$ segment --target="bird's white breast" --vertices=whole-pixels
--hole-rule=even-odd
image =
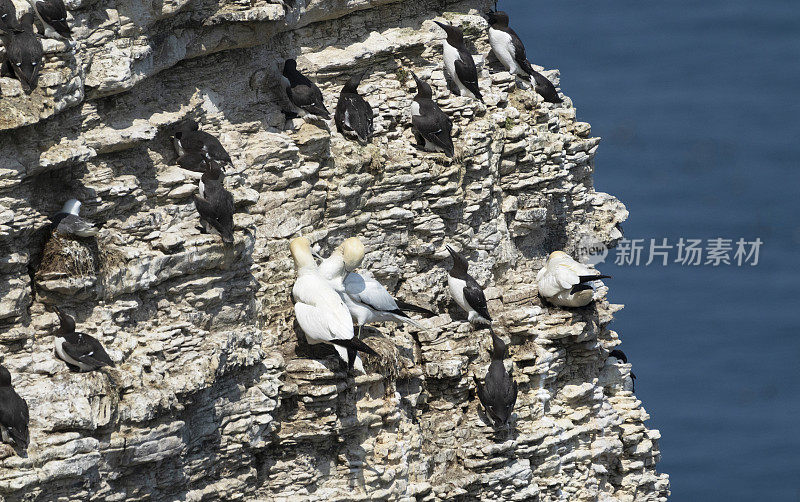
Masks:
[[[467,283],[463,280],[448,275],[448,284],[451,294],[453,298],[459,306],[467,312],[473,311],[467,303],[464,296],[464,288]]]
[[[449,44],[446,40],[443,43],[443,54],[445,66],[446,69],[451,78],[457,82],[459,82],[455,70],[455,61],[459,59],[459,54],[457,49]]]
[[[81,362],[78,361],[67,355],[63,348],[63,344],[65,341],[65,339],[59,336],[55,336],[54,343],[56,352],[61,359],[70,364],[78,367],[83,370],[87,370],[91,368],[90,367]]]
[[[515,52],[511,35],[500,30],[489,28],[489,40],[493,51],[497,57],[511,73],[518,73],[518,66],[515,60]]]
[[[419,116],[420,114],[420,107],[418,102],[416,101],[412,101],[411,108],[411,112],[412,116]]]

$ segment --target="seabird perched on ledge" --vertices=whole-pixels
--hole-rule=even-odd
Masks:
[[[447,37],[443,43],[443,56],[445,69],[450,77],[455,83],[459,89],[461,96],[467,96],[483,102],[483,98],[479,89],[477,70],[472,56],[465,45],[463,31],[457,27],[434,21],[439,26],[446,31]]]
[[[373,110],[369,103],[358,93],[358,87],[366,71],[351,77],[342,89],[340,95],[336,108],[334,117],[337,129],[341,135],[355,135],[361,142],[366,143],[374,133],[373,114]]]
[[[606,362],[606,364],[615,364],[623,363],[627,364],[628,360],[626,355],[621,349],[615,349],[610,352]],[[623,381],[623,390],[635,392],[635,382],[636,376],[631,370],[630,375],[630,380]]]
[[[365,252],[363,243],[357,238],[353,237],[344,241],[319,267],[321,275],[330,281],[332,287],[337,291],[350,312],[352,319],[359,327],[359,338],[363,324],[381,322],[409,323],[420,329],[425,329],[409,316],[406,311],[415,312],[428,315],[434,314],[423,308],[395,300],[385,287],[368,272],[357,273],[353,271],[362,264]],[[341,276],[342,267],[346,274],[342,280]]]
[[[325,106],[323,96],[320,89],[297,69],[297,63],[295,59],[286,59],[282,73],[285,92],[290,102],[296,109],[296,113],[301,117],[312,115],[318,116],[326,120],[330,118],[329,112]]]
[[[508,70],[513,75],[517,75],[525,79],[531,80],[537,93],[541,95],[547,103],[559,103],[563,101],[553,84],[543,75],[533,69],[526,56],[525,47],[516,32],[509,27],[509,17],[504,11],[491,11],[486,13],[489,19],[489,39],[492,50],[499,60]]]
[[[0,0],[0,34],[6,33],[6,34],[10,35],[11,30],[16,26],[16,10],[14,4],[9,0]]]
[[[84,238],[97,236],[98,229],[90,222],[79,216],[81,203],[78,199],[71,199],[67,201],[59,212],[51,218],[51,232],[57,232],[63,235],[80,237]]]
[[[495,427],[507,426],[517,398],[518,390],[517,382],[513,380],[511,373],[506,371],[503,360],[509,355],[506,344],[490,329],[494,348],[491,352],[491,361],[482,386],[473,373],[473,379],[476,385],[477,394],[480,401],[490,418],[494,421]]]
[[[0,438],[5,443],[11,442],[17,447],[23,450],[27,449],[29,442],[29,410],[26,401],[18,395],[12,385],[11,375],[7,368],[0,364]]]
[[[332,345],[349,369],[354,369],[365,374],[364,366],[358,351],[376,355],[375,351],[355,336],[350,313],[337,292],[331,286],[328,280],[321,275],[313,256],[308,238],[300,237],[291,241],[290,249],[295,265],[297,276],[292,292],[296,319],[304,333],[309,344],[327,343]],[[334,268],[329,272],[334,276],[339,276],[343,272]]]
[[[76,367],[83,371],[91,371],[99,369],[105,366],[116,366],[99,341],[89,335],[75,331],[75,320],[57,307],[52,307],[60,319],[60,328],[54,333],[54,340],[55,350],[58,357],[72,367]]]
[[[451,295],[455,301],[461,308],[467,312],[469,323],[491,324],[492,320],[488,310],[487,302],[483,291],[477,282],[472,276],[468,274],[468,261],[462,256],[447,244],[446,248],[451,255],[454,262],[448,276],[448,284]]]
[[[587,305],[592,301],[594,290],[589,283],[598,280],[612,277],[607,275],[600,275],[578,262],[562,251],[555,251],[549,255],[544,266],[537,274],[537,283],[540,295],[555,305],[567,307],[582,307]]]
[[[224,170],[225,165],[232,165],[231,157],[218,139],[213,135],[207,132],[199,130],[199,125],[194,119],[186,119],[181,124],[178,130],[174,135],[173,142],[176,152],[179,156],[177,163],[184,168],[193,170],[192,165],[197,166],[202,158],[219,163],[220,167]]]
[[[43,64],[43,49],[42,42],[33,30],[33,14],[29,12],[23,15],[18,25],[11,28],[11,32],[3,36],[6,51],[5,60],[0,71],[0,76],[6,76],[15,78],[20,81],[23,91],[29,95],[37,86],[40,71]]]
[[[425,150],[442,152],[449,158],[454,157],[454,147],[451,135],[452,129],[452,122],[446,113],[442,111],[432,98],[433,94],[431,86],[420,79],[416,74],[412,72],[417,88],[417,94],[412,102],[411,108],[412,122],[412,130],[419,147]]]
[[[235,210],[233,196],[224,186],[224,174],[216,161],[206,161],[201,164],[204,168],[199,184],[198,195],[194,196],[195,205],[200,217],[201,224],[204,231],[214,233],[222,237],[223,243],[228,244],[234,243],[233,229],[234,225],[233,216]]]
[[[28,0],[28,2],[44,26],[44,36],[51,38],[62,38],[71,39],[71,33],[67,20],[67,11],[63,0]]]

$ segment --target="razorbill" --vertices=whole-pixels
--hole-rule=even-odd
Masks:
[[[182,122],[173,138],[173,145],[179,157],[178,164],[186,168],[189,163],[196,164],[198,160],[202,157],[219,163],[221,168],[224,170],[225,165],[232,165],[232,161],[230,156],[219,140],[213,135],[207,132],[199,130],[199,125],[194,119],[187,119]]]
[[[450,158],[454,157],[454,147],[451,135],[452,127],[452,122],[446,113],[442,111],[432,99],[433,95],[430,85],[420,79],[416,74],[412,72],[417,88],[417,94],[412,102],[411,108],[412,122],[412,130],[419,147],[425,150],[442,152]]]
[[[4,34],[9,35],[16,24],[16,10],[14,4],[9,0],[0,0],[0,34]]]
[[[23,15],[18,25],[11,29],[11,33],[3,36],[6,52],[4,64],[0,75],[15,78],[20,81],[23,91],[28,95],[36,88],[43,61],[43,49],[42,42],[33,30],[33,14],[29,12]]]
[[[493,348],[491,352],[491,361],[482,386],[473,373],[473,379],[475,383],[478,397],[480,401],[490,418],[494,421],[495,427],[507,426],[517,398],[518,390],[517,382],[513,380],[511,373],[506,371],[503,360],[509,355],[506,344],[490,328],[493,344]]]
[[[628,360],[626,355],[623,351],[618,349],[615,349],[610,352],[606,362],[606,364],[613,364],[615,365],[621,363],[627,364]],[[636,377],[634,373],[630,370],[630,379],[624,378],[623,383],[623,390],[635,392],[635,381]]]
[[[478,73],[472,56],[465,45],[463,32],[459,28],[436,21],[433,21],[446,31],[447,37],[443,43],[443,51],[444,65],[447,72],[450,77],[455,83],[459,89],[461,96],[468,96],[483,102],[478,83]]]
[[[446,247],[453,259],[453,266],[449,272],[448,279],[448,284],[451,295],[457,304],[468,313],[468,318],[469,322],[474,323],[491,324],[492,320],[488,310],[486,298],[483,291],[475,279],[468,274],[468,262],[463,256],[448,245]]]
[[[71,39],[71,31],[67,22],[67,11],[63,0],[28,0],[33,10],[44,26],[44,36],[51,38],[62,38]]]
[[[420,329],[425,329],[411,318],[406,311],[429,315],[435,315],[426,309],[395,300],[385,287],[367,271],[359,273],[353,271],[360,266],[365,254],[364,244],[357,238],[353,237],[346,240],[326,259],[320,264],[319,271],[338,293],[347,307],[353,320],[359,327],[359,338],[363,324],[381,322],[409,323]],[[342,278],[342,268],[346,275]]]
[[[224,175],[218,164],[213,161],[207,161],[202,164],[205,168],[199,182],[199,194],[194,196],[195,205],[200,217],[201,224],[204,231],[219,234],[226,245],[234,243],[233,229],[234,200],[230,192],[224,188]]]
[[[12,385],[11,375],[7,368],[0,364],[0,437],[4,443],[12,443],[17,447],[23,450],[27,449],[29,442],[29,432],[28,428],[29,420],[29,410],[26,401],[18,395]]]
[[[334,118],[338,132],[343,135],[354,135],[363,143],[367,143],[374,132],[373,117],[373,110],[369,103],[358,93],[358,87],[365,73],[361,73],[351,77],[342,89],[340,95],[336,108]]]
[[[55,350],[58,357],[71,366],[76,367],[83,371],[91,371],[99,369],[105,366],[116,366],[99,341],[89,335],[75,331],[75,320],[57,307],[53,307],[60,320],[60,327],[54,334],[54,340]]]
[[[60,211],[51,218],[51,231],[68,236],[87,238],[97,236],[98,230],[94,224],[86,220],[79,215],[80,211],[81,203],[78,199],[70,199],[64,205]]]
[[[526,79],[532,79],[536,92],[540,94],[546,102],[559,103],[563,101],[553,84],[543,75],[533,69],[527,59],[524,45],[514,30],[509,27],[509,17],[504,11],[491,11],[486,13],[489,19],[489,39],[492,50],[499,60],[508,70],[511,74],[520,76]]]
[[[283,77],[284,89],[290,102],[297,110],[297,114],[302,117],[309,115],[315,115],[327,120],[330,116],[329,112],[325,106],[322,93],[318,87],[310,80],[297,70],[297,63],[295,59],[287,59],[284,64],[283,72],[282,73]]]
[[[582,307],[587,305],[592,301],[594,290],[588,283],[605,278],[611,278],[607,275],[600,275],[578,262],[562,251],[555,251],[549,255],[544,266],[537,274],[537,283],[540,295],[555,305],[567,307]]]
[[[290,242],[290,249],[297,273],[297,278],[292,290],[296,320],[303,331],[309,344],[327,343],[332,345],[349,369],[353,369],[365,373],[358,351],[376,355],[375,351],[355,337],[350,313],[339,295],[320,273],[311,251],[309,239],[299,236]],[[333,273],[342,273],[334,270]]]

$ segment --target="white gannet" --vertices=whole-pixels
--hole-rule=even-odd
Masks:
[[[518,75],[525,79],[531,80],[537,93],[541,95],[546,102],[559,103],[563,101],[552,82],[543,75],[532,68],[530,63],[527,59],[524,45],[514,30],[509,27],[509,16],[503,11],[491,11],[486,13],[489,21],[489,39],[492,50],[500,61],[512,75]]]
[[[549,255],[544,266],[537,274],[537,283],[540,295],[555,305],[567,307],[582,307],[587,305],[592,301],[594,290],[589,283],[604,278],[610,278],[610,276],[597,274],[584,265],[578,262],[562,251],[555,251]]]
[[[492,320],[488,310],[487,302],[484,293],[482,289],[474,278],[468,274],[468,262],[463,256],[447,245],[446,247],[453,258],[454,262],[448,276],[448,284],[452,297],[459,306],[467,312],[469,322],[474,323],[491,324]]]
[[[306,336],[308,343],[313,344],[325,343],[332,344],[342,360],[352,369],[365,373],[361,359],[357,351],[377,355],[371,348],[355,337],[350,313],[337,292],[331,286],[328,280],[322,276],[313,256],[308,238],[300,237],[291,241],[290,248],[297,273],[297,278],[292,290],[296,319]]]
[[[359,273],[353,271],[362,264],[365,252],[363,243],[356,237],[345,240],[320,266],[321,275],[329,280],[333,288],[337,291],[350,312],[352,318],[359,328],[359,337],[363,326],[368,323],[387,322],[408,323],[420,329],[425,329],[405,312],[408,311],[432,315],[433,313],[423,308],[395,300],[385,287],[367,271]],[[342,278],[342,270],[345,274]]]

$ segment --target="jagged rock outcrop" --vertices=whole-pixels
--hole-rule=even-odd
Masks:
[[[490,69],[483,1],[299,0],[293,9],[260,0],[168,0],[164,2],[68,0],[75,45],[48,39],[40,86],[28,97],[12,79],[0,78],[0,355],[31,410],[31,444],[25,457],[0,444],[0,495],[7,500],[663,500],[668,494],[667,476],[656,473],[659,434],[643,425],[648,416],[626,385],[631,365],[605,366],[607,354],[620,340],[608,326],[619,306],[608,303],[604,287],[591,307],[575,310],[557,309],[540,301],[533,278],[550,250],[575,248],[586,235],[613,246],[627,213],[621,202],[592,188],[593,158],[599,141],[577,117],[569,97],[560,106],[546,104],[531,91],[517,90],[510,74]],[[330,351],[308,346],[294,325],[290,292],[294,276],[287,240],[303,233],[326,253],[347,236],[360,235],[369,250],[364,264],[399,297],[432,308],[439,315],[423,322],[427,330],[388,325],[366,329],[364,338],[381,356],[365,358],[368,375],[348,376]],[[470,328],[446,292],[447,243],[463,250],[472,262],[471,273],[484,285],[499,334],[510,342],[510,357],[520,389],[513,429],[494,433],[475,398],[472,373],[482,377],[489,362],[487,331]],[[234,158],[225,183],[236,199],[236,244],[226,249],[216,236],[200,234],[192,198],[197,178],[177,167],[170,137],[176,125],[189,116],[219,138]],[[322,89],[330,110],[353,69],[370,69],[360,90],[376,111],[376,137],[368,147],[344,140],[328,122],[284,121],[277,77],[285,57],[294,57]],[[429,80],[440,105],[455,121],[456,160],[415,149],[408,109],[414,93],[410,70]],[[436,15],[461,25],[477,59],[486,105],[452,95],[443,74]],[[75,316],[79,329],[101,340],[118,367],[103,372],[73,373],[51,353],[57,317],[45,309],[56,303]],[[83,200],[83,215],[104,226],[97,240],[48,239],[47,220],[71,196]]]

